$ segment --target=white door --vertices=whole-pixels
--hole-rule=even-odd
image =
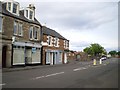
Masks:
[[[64,53],[64,63],[67,63],[67,53]]]
[[[50,65],[53,65],[53,53],[50,53]]]
[[[50,64],[50,53],[48,52],[46,52],[46,64]]]

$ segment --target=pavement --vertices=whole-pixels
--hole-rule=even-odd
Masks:
[[[27,70],[41,68],[52,67],[56,67],[60,66],[69,65],[80,63],[82,66],[82,64],[85,65],[89,64],[93,64],[93,63],[92,59],[91,61],[83,61],[77,60],[79,61],[73,60],[69,60],[69,63],[65,64],[61,64],[51,65],[41,65],[27,66],[16,66],[9,68],[4,68],[3,67],[2,72],[11,72],[16,71]],[[95,62],[98,64],[99,64],[99,61]]]
[[[9,68],[4,68],[3,67],[2,72],[11,72],[16,71],[27,70],[41,68],[52,67],[56,67],[60,66],[69,65],[80,63],[81,64],[92,64],[94,62],[92,61],[80,61],[70,60],[69,63],[65,64],[61,64],[51,65],[41,65],[27,66],[16,66]]]

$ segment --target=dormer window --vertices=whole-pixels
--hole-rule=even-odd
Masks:
[[[35,9],[34,5],[29,5],[29,7],[25,8],[24,11],[24,15],[27,19],[32,20],[34,21],[35,13]]]
[[[7,2],[7,8],[6,9],[10,12],[16,15],[19,15],[19,3],[18,2],[10,1],[12,2]]]
[[[24,15],[27,19],[35,21],[34,20],[34,11],[28,8],[24,9]]]

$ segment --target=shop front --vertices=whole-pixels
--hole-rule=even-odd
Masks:
[[[37,64],[41,64],[41,45],[39,44],[32,43],[18,42],[14,42],[13,45],[13,60],[12,65],[22,65]]]
[[[57,64],[62,64],[62,59],[63,51],[61,50],[49,50],[47,49],[45,53],[46,53],[45,57],[46,55],[45,59],[46,57],[46,64],[52,65]]]

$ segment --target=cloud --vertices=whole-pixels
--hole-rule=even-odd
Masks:
[[[68,2],[70,3],[67,2],[67,3],[47,2],[49,3],[40,3],[38,7],[39,8],[39,12],[37,12],[37,16],[42,16],[39,18],[42,23],[47,23],[47,25],[50,25],[55,26],[61,28],[61,27],[67,30],[67,29],[71,28],[72,29],[78,30],[89,29],[93,29],[100,26],[101,25],[105,23],[112,22],[112,21],[118,19],[116,18],[117,14],[115,10],[116,6],[117,3],[89,3],[91,2],[85,3],[81,2],[77,3],[73,2],[75,3]]]

